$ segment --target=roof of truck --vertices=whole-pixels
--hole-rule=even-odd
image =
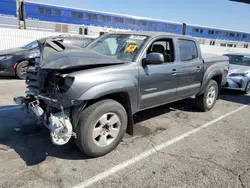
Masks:
[[[224,55],[238,56],[250,56],[250,53],[236,53],[231,52],[223,54]]]
[[[164,32],[160,32],[144,31],[119,31],[117,32],[110,32],[107,34],[124,34],[139,35],[145,35],[151,37],[161,36],[164,35],[164,36],[179,37],[189,39],[194,39],[193,37],[185,35],[176,34]]]

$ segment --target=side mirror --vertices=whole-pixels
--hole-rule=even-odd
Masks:
[[[146,56],[145,63],[148,64],[160,64],[164,63],[164,58],[163,54],[154,52],[150,53]]]

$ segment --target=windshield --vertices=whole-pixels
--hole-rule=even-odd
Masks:
[[[229,62],[230,64],[241,65],[246,66],[250,66],[250,56],[230,56],[229,54],[228,58],[229,56]]]
[[[132,61],[135,56],[138,52],[144,42],[144,41],[149,37],[140,35],[122,34],[110,34],[108,35],[104,35],[91,43],[87,48],[98,53],[109,56],[114,57],[118,59],[128,61]]]
[[[34,41],[28,44],[23,47],[25,49],[32,49],[38,47],[38,42],[36,41]]]

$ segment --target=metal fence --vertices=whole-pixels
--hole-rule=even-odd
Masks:
[[[18,47],[23,46],[33,41],[34,40],[41,38],[52,36],[66,35],[68,34],[62,33],[45,31],[29,30],[23,30],[12,28],[1,28],[0,26],[0,50],[1,50]]]

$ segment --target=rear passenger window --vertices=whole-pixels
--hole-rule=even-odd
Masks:
[[[195,42],[187,40],[179,40],[178,42],[179,46],[180,58],[181,61],[188,61],[198,58],[198,54],[197,49]]]

